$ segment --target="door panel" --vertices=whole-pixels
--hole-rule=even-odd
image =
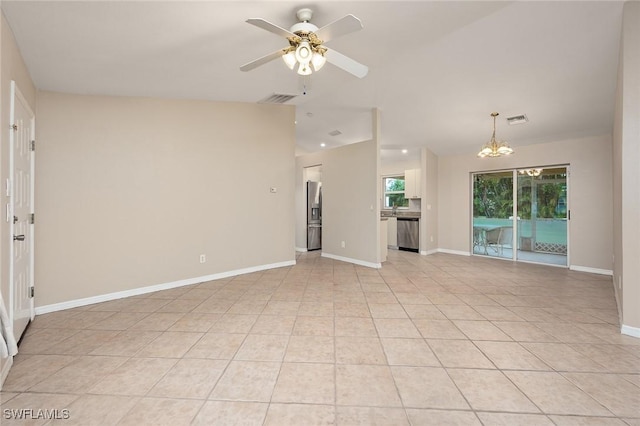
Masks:
[[[512,246],[513,232],[513,171],[481,173],[473,175],[473,199],[472,252],[476,254],[495,257],[512,258],[513,254]]]
[[[32,257],[33,239],[32,231],[33,227],[30,221],[33,200],[32,161],[31,141],[33,140],[34,118],[33,114],[13,83],[12,109],[11,109],[14,126],[11,139],[11,162],[12,188],[10,200],[12,207],[12,263],[11,267],[12,289],[12,310],[14,333],[16,340],[20,338],[33,315],[33,307],[31,295],[33,263]]]
[[[518,170],[518,216],[520,220],[518,224],[519,233],[517,257],[521,260],[562,265],[567,265],[567,251],[568,246],[567,235],[567,218],[568,212],[567,199],[567,177],[568,171],[566,167],[523,169]]]

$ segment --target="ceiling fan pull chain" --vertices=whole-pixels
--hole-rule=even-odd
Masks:
[[[310,81],[311,76],[310,75],[306,75],[304,76],[299,76],[299,83],[298,87],[300,91],[303,95],[307,95],[307,94],[312,88],[311,79]]]

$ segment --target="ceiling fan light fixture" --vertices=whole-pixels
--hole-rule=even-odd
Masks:
[[[504,141],[497,141],[495,137],[495,129],[496,117],[500,114],[494,111],[491,115],[493,118],[493,131],[492,136],[490,141],[483,145],[480,151],[477,156],[481,158],[490,157],[496,157],[509,155],[514,152],[512,148]]]
[[[311,62],[312,56],[312,52],[311,47],[308,41],[304,40],[300,42],[295,51],[295,57],[297,61],[301,64],[307,64],[307,65]]]
[[[311,75],[312,73],[311,66],[310,68],[309,63],[300,63],[297,72],[299,75],[304,76]]]
[[[302,40],[298,45],[295,51],[295,58],[299,65],[297,69],[298,74],[303,76],[312,75],[312,70],[310,64],[311,64],[313,52],[310,43],[306,40]]]
[[[313,52],[311,62],[313,68],[316,72],[320,70],[324,65],[326,63],[326,59],[323,54],[317,52]]]
[[[297,62],[295,54],[293,50],[290,50],[290,51],[286,53],[282,56],[283,60],[289,69],[293,70]]]

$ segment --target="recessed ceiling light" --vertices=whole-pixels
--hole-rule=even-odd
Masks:
[[[404,154],[407,154],[408,150],[406,149],[402,149],[402,151],[400,151]]]
[[[320,146],[322,147],[326,147],[326,144],[325,143],[321,143]]]

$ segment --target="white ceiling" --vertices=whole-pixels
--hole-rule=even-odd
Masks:
[[[496,135],[516,147],[574,137],[609,134],[612,130],[622,10],[620,1],[520,1],[516,2],[452,1],[314,1],[224,1],[2,1],[2,7],[38,89],[75,93],[256,102],[273,93],[299,94],[290,104],[296,105],[298,153],[318,151],[322,142],[331,147],[371,139],[371,108],[381,110],[381,142],[384,160],[397,158],[402,147],[415,155],[423,145],[439,155],[474,153],[491,137],[491,111],[500,112]],[[329,64],[312,76],[305,96],[298,77],[279,59],[247,73],[238,70],[243,64],[287,45],[286,40],[244,22],[248,18],[260,17],[287,29],[296,22],[295,13],[301,6],[314,9],[313,23],[320,27],[351,12],[361,20],[365,29],[328,42],[328,46],[370,67],[368,76],[361,80]],[[530,121],[526,125],[508,126],[504,118],[525,113]],[[336,129],[343,133],[337,137],[328,134]]]

